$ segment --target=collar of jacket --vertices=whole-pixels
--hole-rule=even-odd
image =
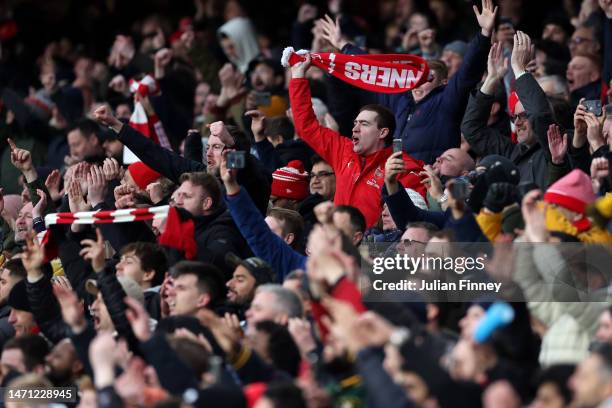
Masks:
[[[196,229],[204,228],[223,216],[226,211],[225,203],[221,203],[221,206],[211,214],[197,217],[193,218],[195,225]]]
[[[5,305],[1,307],[0,308],[0,318],[2,318],[7,317],[10,313],[11,309],[9,305]]]
[[[571,94],[573,98],[577,101],[583,97],[587,98],[591,98],[598,99],[601,92],[601,80],[597,80],[575,90]]]

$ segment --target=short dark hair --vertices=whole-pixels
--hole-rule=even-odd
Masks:
[[[12,349],[18,349],[22,352],[24,365],[27,372],[30,372],[38,366],[45,364],[45,359],[49,351],[49,346],[45,340],[41,336],[33,334],[32,334],[10,339],[4,345],[3,350]]]
[[[440,60],[429,60],[428,63],[430,71],[434,71],[438,74],[437,75],[440,80],[444,80],[448,78],[448,68],[444,62]]]
[[[441,230],[435,225],[429,222],[421,221],[417,221],[415,222],[410,222],[406,224],[405,231],[409,228],[419,228],[427,230],[430,234],[430,235],[439,231]]]
[[[349,215],[351,225],[356,231],[361,232],[365,232],[366,228],[366,221],[364,216],[360,210],[355,207],[348,205],[339,205],[334,208],[333,213],[345,213]]]
[[[9,276],[21,279],[25,279],[27,275],[25,268],[21,259],[10,259],[2,265],[2,269],[7,269],[9,272]]]
[[[270,400],[275,408],[306,408],[307,406],[301,389],[291,382],[284,382],[280,383],[270,383],[263,395],[266,398]]]
[[[391,145],[393,140],[396,127],[395,117],[392,111],[385,107],[381,105],[377,104],[369,104],[362,107],[358,112],[369,111],[377,113],[376,120],[376,124],[379,129],[386,128],[389,130],[388,134],[385,138],[385,146]]]
[[[272,321],[261,321],[255,324],[256,330],[269,334],[267,349],[268,353],[271,358],[273,365],[277,368],[286,372],[295,378],[298,375],[301,359],[300,353],[291,335],[286,327]]]
[[[550,366],[545,369],[538,375],[536,384],[539,387],[545,384],[550,384],[554,385],[566,404],[569,404],[572,399],[572,393],[568,386],[568,381],[574,372],[576,367],[571,364],[559,364]]]
[[[275,207],[268,211],[268,216],[278,219],[282,224],[282,231],[284,236],[290,233],[293,233],[295,238],[293,242],[297,244],[297,243],[301,242],[304,230],[304,221],[302,217],[298,212],[293,210]]]
[[[316,154],[311,157],[311,166],[313,166],[319,163],[324,163],[331,166],[327,161],[320,156]]]
[[[276,136],[281,135],[284,141],[293,140],[295,134],[295,130],[293,125],[289,119],[284,116],[277,117],[268,119],[265,127],[264,134],[266,136]]]
[[[121,250],[121,255],[132,253],[139,258],[143,271],[149,271],[153,270],[155,274],[151,283],[152,287],[160,285],[163,282],[164,276],[168,268],[166,255],[162,248],[157,244],[149,242],[135,242],[125,245]]]
[[[188,181],[195,185],[203,188],[213,200],[213,209],[217,209],[221,204],[221,187],[219,182],[216,177],[208,173],[204,172],[192,172],[190,173],[184,173],[180,176],[179,181],[181,183]]]
[[[223,278],[222,272],[214,265],[197,261],[187,261],[183,260],[178,262],[170,269],[170,273],[173,278],[177,278],[184,275],[192,275],[196,276],[198,289],[201,293],[205,293],[209,295],[211,299],[211,304],[215,304],[219,300],[222,289],[221,287]]]
[[[101,128],[97,123],[90,119],[84,118],[86,119],[81,119],[76,122],[69,130],[69,132],[76,130],[79,130],[84,136],[88,138],[93,135],[100,139]]]

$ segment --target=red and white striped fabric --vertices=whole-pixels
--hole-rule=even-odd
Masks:
[[[45,216],[45,226],[57,224],[93,224],[116,223],[130,222],[157,219],[162,219],[166,218],[169,210],[169,205],[156,207],[129,209],[123,209],[111,211],[102,211],[80,212],[75,213],[67,212],[49,214]]]
[[[160,87],[159,84],[155,78],[150,75],[146,75],[139,81],[132,79],[130,79],[129,84],[130,92],[134,93],[138,92],[141,96],[157,95],[160,91]]]
[[[155,114],[148,116],[141,102],[135,102],[134,111],[129,122],[129,126],[135,129],[161,146],[169,150],[172,150],[170,143],[160,120]],[[159,94],[160,90],[158,82],[150,75],[145,75],[140,81],[130,80],[130,92],[137,93],[143,96]],[[140,160],[133,152],[124,146],[123,157],[123,164],[131,164]]]

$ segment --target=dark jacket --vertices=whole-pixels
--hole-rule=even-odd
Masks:
[[[585,98],[587,100],[600,100],[602,92],[602,83],[601,79],[590,83],[575,90],[571,92],[570,97],[570,102],[573,110],[575,110],[577,107],[581,98]]]
[[[490,39],[478,33],[469,44],[463,62],[458,70],[448,81],[447,85],[438,87],[433,90],[421,101],[415,103],[411,92],[396,94],[376,94],[376,102],[389,108],[395,113],[396,125],[395,137],[403,139],[403,149],[414,158],[431,163],[446,150],[460,145],[460,134],[459,129],[464,112],[470,90],[480,81],[485,70],[490,44]],[[343,53],[350,54],[363,54],[362,50],[349,44],[342,49]]]
[[[9,305],[5,305],[0,308],[0,347],[3,347],[4,343],[15,335],[15,331],[12,325],[8,322],[8,318],[11,309]]]
[[[60,306],[56,298],[53,293],[51,281],[46,276],[42,276],[42,278],[35,282],[31,282],[26,278],[26,289],[29,303],[36,322],[45,337],[54,344],[69,336],[71,333],[69,326],[65,324],[62,318]]]
[[[275,147],[269,140],[265,139],[261,141],[254,143],[255,150],[259,159],[270,173],[279,168],[285,166],[292,160],[300,160],[303,164],[306,170],[309,172],[312,166],[310,161],[315,152],[302,140],[291,140],[283,142]]]
[[[548,126],[553,122],[553,115],[545,94],[531,74],[525,73],[515,83],[516,91],[524,107],[538,142],[529,147],[523,144],[513,144],[509,138],[501,134],[498,130],[487,127],[487,121],[494,98],[484,94],[479,90],[474,91],[471,95],[461,127],[461,132],[477,155],[482,156],[498,154],[508,158],[516,164],[521,174],[521,182],[532,182],[544,189],[547,185],[547,163],[551,161],[547,137]]]
[[[200,162],[186,159],[181,156],[158,145],[137,131],[128,126],[123,126],[121,132],[117,135],[118,139],[146,164],[150,167],[175,183],[179,183],[179,178],[183,173],[196,172],[206,172],[206,166]],[[238,182],[246,188],[254,198],[258,208],[262,214],[266,213],[271,189],[269,181],[260,162],[251,155],[247,153],[245,168],[238,172]]]
[[[449,229],[453,231],[457,242],[486,242],[488,241],[482,232],[471,211],[466,209],[465,213],[462,218],[457,220],[453,217],[450,208],[445,212],[439,212],[423,210],[415,206],[405,190],[401,188],[394,195],[388,195],[386,187],[383,190],[383,198],[396,225],[405,227],[407,223],[412,222],[423,221],[431,223],[437,226],[441,229]]]

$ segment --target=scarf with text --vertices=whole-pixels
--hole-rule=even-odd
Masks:
[[[352,55],[333,53],[311,53],[311,63],[316,66],[339,79],[352,85],[370,91],[393,94],[405,92],[421,85],[429,80],[429,68],[425,59],[417,56],[405,54],[374,54]],[[293,47],[286,47],[283,52],[281,62],[284,67],[289,67],[305,60],[305,56],[309,52],[304,50],[294,51]]]

